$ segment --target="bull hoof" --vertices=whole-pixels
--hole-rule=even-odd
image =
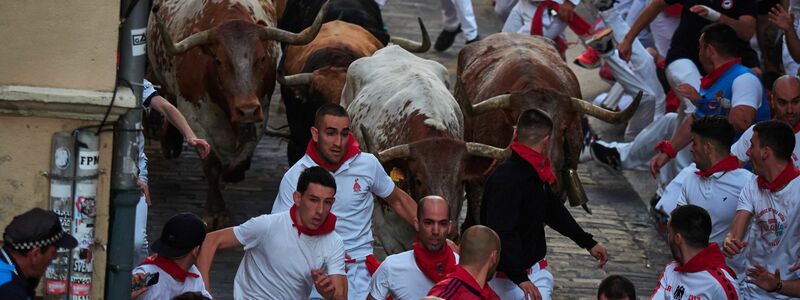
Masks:
[[[211,231],[224,228],[228,226],[230,218],[230,214],[227,210],[223,210],[223,211],[211,213],[206,213],[202,218],[206,225],[209,231]]]

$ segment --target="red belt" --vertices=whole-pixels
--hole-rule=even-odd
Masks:
[[[543,259],[538,262],[539,268],[540,270],[545,269],[548,265],[546,259]],[[505,279],[509,279],[509,277],[503,272],[496,272],[495,277],[498,278]],[[531,268],[526,268],[528,269],[525,269],[526,274],[529,275],[533,272]]]

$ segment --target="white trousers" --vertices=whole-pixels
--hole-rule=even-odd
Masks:
[[[523,290],[516,284],[508,278],[499,278],[495,277],[489,281],[489,284],[501,300],[525,300],[525,296]],[[529,280],[538,288],[543,300],[549,300],[552,298],[553,286],[553,275],[546,269],[538,269],[538,262],[528,276]]]
[[[531,34],[531,26],[534,15],[540,2],[531,2],[528,0],[519,0],[511,11],[503,27],[502,32],[509,32],[527,35]],[[552,39],[561,36],[563,37],[563,31],[568,25],[567,23],[562,21],[557,17],[545,12],[542,16],[542,30],[543,36]]]
[[[347,280],[348,294],[347,299],[351,300],[358,299],[366,299],[369,291],[370,276],[367,270],[366,265],[363,259],[360,259],[357,263],[347,264]],[[323,299],[323,297],[313,288],[309,299]]]
[[[446,31],[455,31],[460,24],[463,33],[465,40],[471,40],[476,38],[478,34],[478,28],[471,0],[441,0],[443,20],[443,26]]]
[[[136,206],[134,233],[134,259],[133,263],[135,267],[144,260],[148,256],[149,248],[146,232],[147,228],[148,206],[145,197],[141,196],[139,201]]]
[[[680,21],[680,17],[673,17],[667,16],[664,12],[660,12],[650,25],[650,30],[653,36],[655,46],[661,56],[666,56],[670,46],[673,35]]]

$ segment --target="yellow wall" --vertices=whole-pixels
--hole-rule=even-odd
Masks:
[[[114,86],[116,54],[118,34],[117,29],[120,1],[86,0],[42,0],[28,1],[0,0],[0,67],[0,85],[20,85],[106,91],[111,91]]]

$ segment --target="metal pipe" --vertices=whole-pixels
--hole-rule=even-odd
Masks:
[[[136,183],[138,151],[137,136],[141,129],[142,109],[131,109],[119,119],[114,128],[114,139],[111,180],[110,226],[106,272],[105,299],[128,299],[130,295],[131,273],[133,266],[133,248],[135,213],[135,207],[139,199],[140,191]],[[146,44],[145,33],[149,15],[149,1],[129,0],[121,0],[120,11],[119,44],[118,42],[119,62],[117,88],[121,88],[120,82],[126,83],[132,90],[141,107],[142,85],[146,59],[145,50]]]

